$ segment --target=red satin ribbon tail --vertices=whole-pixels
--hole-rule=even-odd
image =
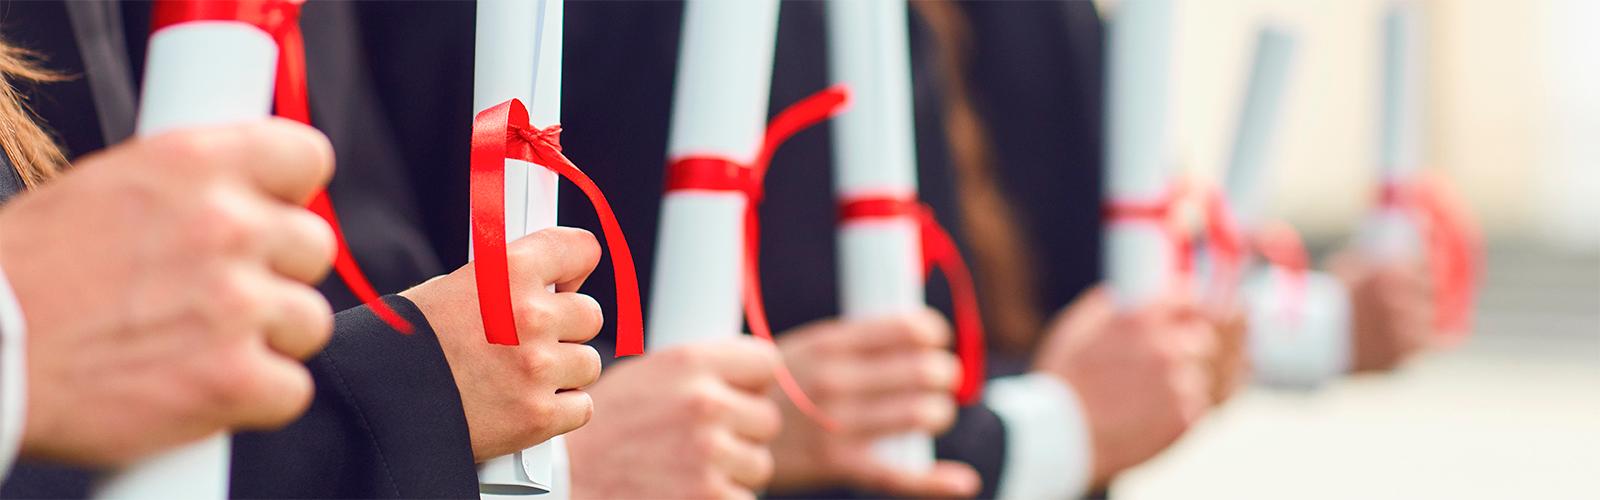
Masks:
[[[760,152],[754,164],[759,174],[764,173],[773,155],[780,145],[795,134],[842,112],[847,109],[851,101],[851,92],[848,86],[839,84],[824,89],[790,105],[773,118],[767,128]]]
[[[747,243],[744,262],[743,297],[746,320],[753,336],[769,342],[775,342],[765,310],[759,275],[759,263],[755,245]],[[813,401],[795,379],[785,363],[780,359],[775,367],[774,374],[780,389],[800,412],[828,432],[834,432],[838,427],[837,422],[832,418]],[[756,241],[759,228],[756,212],[752,209],[747,209],[745,218],[746,242]]]
[[[274,14],[281,17],[272,20],[278,25],[269,29],[279,45],[280,55],[276,73],[276,85],[274,98],[275,114],[305,124],[310,124],[303,37],[298,26],[298,9],[301,2],[291,0],[269,4],[272,8],[281,9]],[[337,252],[334,263],[335,272],[357,298],[393,329],[406,334],[412,333],[413,326],[385,303],[355,261],[338,221],[337,215],[325,190],[319,190],[308,205],[309,209],[321,217],[330,225],[335,237]]]
[[[479,113],[474,120],[471,143],[469,186],[474,268],[479,308],[487,341],[493,345],[519,345],[511,299],[505,223],[505,166],[509,125],[520,115],[522,121],[526,121],[526,110],[518,106],[503,103]]]
[[[962,405],[971,405],[979,400],[986,377],[985,335],[979,303],[971,273],[952,237],[937,221],[930,207],[923,206],[919,214],[925,271],[930,272],[935,268],[942,269],[950,288],[953,305],[958,357],[962,367],[961,381],[955,392],[956,399]]]
[[[1470,332],[1472,325],[1472,305],[1475,299],[1478,269],[1481,261],[1481,243],[1472,223],[1459,208],[1447,199],[1450,195],[1439,181],[1419,184],[1415,194],[1418,207],[1428,227],[1429,259],[1431,270],[1434,277],[1437,302],[1435,324],[1442,333],[1458,337]]]
[[[540,131],[533,131],[522,136],[531,145],[533,156],[525,160],[551,170],[576,185],[590,201],[601,224],[607,247],[611,254],[617,302],[617,336],[615,350],[615,357],[638,355],[643,353],[643,323],[640,296],[634,260],[624,234],[611,206],[598,185],[561,152],[558,139],[559,125]]]

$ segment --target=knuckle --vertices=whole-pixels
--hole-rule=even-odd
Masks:
[[[243,272],[226,270],[214,274],[202,293],[204,313],[214,328],[224,329],[236,324],[254,325],[262,321],[267,314],[265,302],[260,296],[262,292],[256,289]]]
[[[668,350],[657,355],[663,364],[681,369],[693,368],[697,369],[704,366],[704,362],[708,356],[701,352],[702,347],[698,346],[685,346]]]
[[[579,350],[580,362],[580,369],[584,375],[583,382],[580,386],[587,386],[598,381],[602,371],[602,362],[598,350],[591,346],[585,345],[581,345]]]
[[[709,430],[702,429],[691,434],[688,445],[688,452],[699,464],[711,464],[720,452],[721,444],[716,433]]]
[[[813,395],[818,399],[840,399],[848,397],[853,385],[842,376],[836,374],[837,370],[827,370],[817,375],[813,382]]]
[[[520,314],[528,331],[539,332],[547,332],[556,325],[560,316],[559,306],[550,301],[548,294],[540,293],[535,293],[530,299],[525,301],[523,309]]]
[[[218,193],[201,199],[196,213],[192,215],[194,221],[186,226],[187,243],[192,247],[204,252],[234,253],[250,247],[255,235],[252,226],[252,219],[242,204]]]
[[[702,422],[715,420],[721,414],[728,409],[728,405],[706,386],[700,386],[700,388],[691,392],[684,400],[684,405],[687,415],[691,421]]]

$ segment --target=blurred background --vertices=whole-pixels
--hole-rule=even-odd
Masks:
[[[1429,164],[1459,187],[1486,232],[1488,256],[1474,337],[1458,349],[1425,357],[1393,375],[1353,378],[1312,394],[1250,389],[1216,413],[1167,454],[1116,482],[1112,493],[1121,498],[1600,498],[1600,2],[1588,0],[1424,0],[1426,49],[1425,150]],[[1371,207],[1376,176],[1382,0],[1179,0],[1175,85],[1177,155],[1194,176],[1214,178],[1228,154],[1258,28],[1268,22],[1293,31],[1299,42],[1272,152],[1269,212],[1298,226],[1315,248],[1340,246]],[[1102,1],[1102,12],[1113,16],[1117,2]]]

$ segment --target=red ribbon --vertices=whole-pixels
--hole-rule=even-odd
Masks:
[[[276,115],[310,125],[304,44],[299,25],[300,9],[305,0],[162,0],[155,5],[152,14],[152,31],[179,24],[197,21],[238,21],[253,25],[269,34],[279,46],[274,102]],[[335,271],[355,295],[379,317],[397,331],[408,334],[413,331],[412,325],[382,301],[355,261],[339,224],[330,199],[325,189],[319,189],[306,207],[325,220],[333,231],[336,240],[337,252],[334,264]]]
[[[917,200],[907,197],[873,196],[845,200],[840,207],[839,219],[841,223],[856,220],[874,218],[914,218],[919,224],[921,256],[925,278],[936,268],[941,269],[949,283],[954,307],[955,331],[957,335],[957,350],[962,366],[962,380],[955,392],[958,401],[965,406],[978,401],[985,376],[985,335],[977,296],[971,273],[951,235],[937,220],[931,207]]]
[[[1238,222],[1221,191],[1213,187],[1203,189],[1187,183],[1150,202],[1110,201],[1105,208],[1106,222],[1127,221],[1143,221],[1165,226],[1179,261],[1174,264],[1179,275],[1192,272],[1191,259],[1192,240],[1179,221],[1174,220],[1176,203],[1191,197],[1199,197],[1202,208],[1205,238],[1214,259],[1212,271],[1220,296],[1230,301],[1242,277],[1251,248],[1251,242]],[[1279,225],[1254,240],[1256,252],[1269,262],[1290,273],[1292,298],[1285,303],[1296,304],[1303,300],[1308,278],[1309,259],[1297,234],[1289,226]],[[1299,314],[1296,308],[1290,314]]]
[[[1435,326],[1438,331],[1457,340],[1470,331],[1479,270],[1482,257],[1481,240],[1472,221],[1452,200],[1454,194],[1438,180],[1404,185],[1389,183],[1382,186],[1379,193],[1381,206],[1407,211],[1415,217],[1426,232],[1427,246],[1426,252],[1435,290]]]
[[[472,230],[476,278],[480,310],[488,343],[505,345],[519,345],[510,292],[505,215],[505,162],[509,159],[525,161],[550,170],[572,182],[584,193],[596,210],[614,266],[615,287],[618,303],[616,357],[641,354],[643,350],[643,323],[634,261],[621,228],[609,203],[597,185],[563,154],[559,139],[561,128],[557,125],[542,129],[531,127],[526,107],[518,99],[512,99],[480,112],[475,118],[472,133],[470,185]]]
[[[769,124],[759,153],[754,162],[746,166],[728,158],[709,156],[688,156],[675,159],[667,168],[665,191],[695,190],[743,193],[747,198],[744,220],[743,298],[746,320],[754,336],[772,342],[772,334],[765,310],[759,273],[759,237],[760,231],[758,205],[764,195],[763,182],[773,154],[782,143],[800,131],[838,114],[848,105],[850,93],[846,86],[836,85],[805,98],[779,113]],[[831,430],[837,427],[835,422],[818,408],[799,386],[785,365],[780,362],[774,374],[781,389],[798,409],[825,429]]]
[[[1174,207],[1182,196],[1182,191],[1169,191],[1154,199],[1146,201],[1122,200],[1107,200],[1103,207],[1102,216],[1106,224],[1134,222],[1143,222],[1153,224],[1164,228],[1174,252],[1173,273],[1180,275],[1187,274],[1190,270],[1190,257],[1191,249],[1188,237],[1173,218],[1175,212]]]

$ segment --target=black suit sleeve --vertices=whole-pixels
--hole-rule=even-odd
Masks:
[[[1001,419],[991,410],[980,404],[961,408],[955,426],[935,440],[936,457],[942,460],[953,460],[967,463],[976,469],[982,480],[982,488],[977,498],[995,498],[1005,462],[1006,440],[1006,430]]]
[[[335,315],[335,332],[326,350],[307,363],[316,382],[316,395],[311,407],[301,419],[279,431],[243,433],[235,437],[231,496],[247,498],[300,498],[323,497],[348,498],[477,498],[476,474],[466,422],[456,385],[433,330],[412,302],[397,296],[388,296],[383,300],[418,328],[408,336],[393,331],[364,306]]]

